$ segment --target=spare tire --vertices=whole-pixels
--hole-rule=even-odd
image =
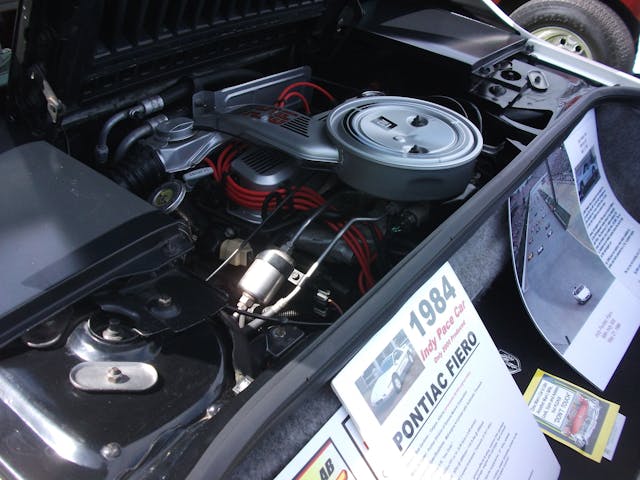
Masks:
[[[608,6],[596,0],[531,0],[512,12],[511,17],[515,22],[538,37],[569,51],[595,60],[625,72],[630,72],[633,66],[635,57],[635,45],[631,34],[622,19]]]

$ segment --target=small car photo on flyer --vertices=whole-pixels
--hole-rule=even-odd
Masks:
[[[587,152],[574,170],[580,203],[584,200],[589,192],[591,191],[593,186],[597,183],[600,178],[600,172],[596,160],[595,147],[591,147]]]
[[[408,388],[424,369],[423,365],[418,359],[415,351],[404,330],[400,330],[371,363],[356,382],[358,389],[381,425],[406,392]]]
[[[531,411],[544,433],[595,461],[600,462],[615,423],[619,410],[619,405],[605,400],[578,386],[538,369],[524,395]]]

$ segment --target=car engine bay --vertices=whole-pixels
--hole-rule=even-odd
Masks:
[[[18,275],[25,290],[2,304],[3,323],[14,325],[2,338],[4,346],[0,363],[0,418],[13,437],[0,445],[1,469],[17,478],[151,478],[158,464],[170,470],[182,455],[186,466],[198,457],[224,421],[222,413],[249,392],[252,382],[281,369],[337,322],[404,258],[482,189],[558,116],[594,86],[583,79],[535,61],[519,36],[442,9],[417,7],[392,15],[381,8],[371,16],[359,2],[338,2],[342,8],[332,13],[332,2],[301,2],[297,11],[305,20],[287,20],[296,42],[273,26],[260,45],[239,27],[234,31],[249,54],[226,45],[211,66],[184,57],[181,69],[145,87],[140,71],[117,93],[115,83],[86,85],[74,102],[40,62],[30,63],[18,52],[11,93],[15,129],[29,130],[29,138],[44,139],[3,153],[1,172],[17,208],[4,220],[15,227],[9,238],[22,259],[33,257],[33,269],[5,248],[6,278]],[[104,19],[119,15],[116,3],[103,12]],[[219,28],[220,44],[235,38]],[[489,31],[495,43],[477,44]],[[39,458],[39,462],[24,462],[25,455]],[[55,220],[42,219],[39,208]],[[319,17],[316,9],[334,14]]]

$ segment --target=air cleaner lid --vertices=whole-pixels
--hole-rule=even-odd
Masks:
[[[411,98],[382,96],[349,100],[338,107],[331,113],[327,123],[328,132],[340,147],[354,155],[376,163],[413,170],[428,170],[454,167],[475,160],[482,147],[481,134],[469,120],[454,112],[437,104]]]

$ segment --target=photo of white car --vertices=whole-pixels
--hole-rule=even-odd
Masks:
[[[584,305],[586,303],[591,299],[592,295],[591,291],[584,284],[580,284],[580,285],[573,287],[572,294],[574,298],[580,305]]]
[[[409,390],[412,384],[424,369],[424,365],[418,358],[415,350],[404,331],[400,330],[386,346],[377,354],[375,358],[367,367],[356,381],[356,385],[362,396],[379,422],[383,423],[391,412]]]
[[[595,154],[590,150],[585,156],[585,157],[575,169],[576,180],[578,185],[578,190],[580,201],[582,201],[600,178],[600,173],[596,164]]]
[[[412,350],[405,348],[394,350],[381,365],[383,372],[374,384],[371,395],[371,401],[374,405],[378,405],[384,402],[391,396],[400,392],[402,388],[404,379],[407,375],[414,361],[414,354]]]

